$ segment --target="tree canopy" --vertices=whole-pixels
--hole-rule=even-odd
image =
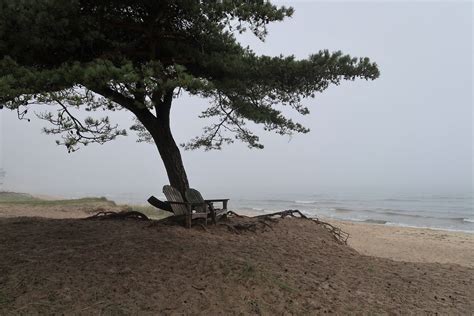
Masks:
[[[265,129],[282,135],[308,132],[307,128],[285,116],[274,106],[279,105],[290,107],[304,116],[310,112],[300,101],[323,91],[331,84],[337,85],[343,80],[374,79],[379,76],[378,66],[367,58],[354,58],[339,52],[320,51],[300,61],[293,56],[262,56],[243,46],[236,40],[236,33],[251,32],[263,41],[267,33],[267,24],[285,19],[293,14],[293,8],[274,5],[267,1],[225,0],[221,1],[169,0],[0,0],[0,106],[18,111],[18,117],[23,118],[31,104],[56,104],[57,111],[36,114],[53,124],[44,132],[63,135],[58,144],[64,144],[70,152],[91,142],[104,143],[128,132],[109,122],[108,117],[79,119],[72,114],[70,108],[83,108],[88,111],[100,109],[132,111],[138,121],[131,128],[138,131],[141,138],[155,141],[163,159],[171,154],[164,148],[175,145],[169,129],[163,130],[163,126],[169,125],[169,113],[172,101],[182,91],[209,99],[211,105],[200,116],[216,118],[215,123],[204,128],[203,134],[185,144],[186,148],[220,149],[224,144],[240,140],[255,148],[262,148],[259,138],[246,127],[246,121],[262,124]],[[167,138],[171,141],[160,145],[161,140]],[[173,148],[175,159],[181,159]]]

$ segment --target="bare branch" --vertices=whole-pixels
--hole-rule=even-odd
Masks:
[[[25,118],[25,116],[28,112],[28,110],[26,107],[24,110],[20,110],[20,107],[18,107],[16,108],[18,119],[20,120],[24,120],[26,119],[29,123],[30,121],[30,119],[29,118]]]
[[[206,127],[203,130],[203,135],[197,137],[185,144],[180,145],[187,150],[191,150],[199,148],[204,148],[205,151],[217,149],[217,150],[221,149],[223,144],[229,144],[233,143],[235,139],[240,140],[248,144],[248,148],[263,148],[263,145],[260,145],[258,136],[254,135],[250,130],[246,129],[244,120],[238,117],[237,113],[239,109],[238,107],[230,107],[232,103],[229,97],[225,96],[219,93],[215,96],[214,105],[202,113],[200,117],[202,118],[215,116],[219,117],[219,122]],[[234,135],[234,138],[224,135],[225,131],[229,132]]]
[[[91,143],[96,143],[103,144],[109,141],[114,140],[117,136],[126,135],[126,131],[118,128],[118,125],[111,125],[107,116],[98,120],[91,117],[85,118],[83,122],[71,113],[66,104],[57,98],[52,98],[61,107],[54,116],[51,112],[36,114],[38,118],[45,120],[51,123],[55,127],[49,128],[44,128],[43,131],[47,134],[62,134],[62,140],[58,140],[55,142],[59,145],[65,145],[69,152],[73,152],[79,149],[78,145],[82,144],[86,146]]]

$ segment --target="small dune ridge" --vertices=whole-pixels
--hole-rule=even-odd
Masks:
[[[474,310],[474,269],[453,264],[397,262],[387,259],[362,255],[350,247],[337,241],[326,228],[308,219],[290,218],[272,220],[254,230],[231,231],[228,225],[248,224],[259,219],[232,217],[217,225],[195,225],[190,229],[158,222],[127,220],[93,220],[26,218],[0,218],[0,314],[147,314],[254,314],[381,313],[407,314],[414,313],[468,314]]]

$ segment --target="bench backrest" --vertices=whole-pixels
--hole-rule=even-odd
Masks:
[[[175,188],[169,185],[165,185],[164,187],[163,185],[163,192],[169,202],[185,202],[180,192]],[[187,214],[187,209],[186,205],[170,203],[172,209],[174,214],[177,215],[183,215]]]
[[[196,206],[196,212],[205,213],[207,209],[207,206],[200,192],[195,189],[191,188],[188,188],[185,193],[186,199],[189,203],[198,204],[202,204],[198,206]]]

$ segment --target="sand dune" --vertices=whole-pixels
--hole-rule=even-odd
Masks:
[[[469,314],[474,308],[474,269],[451,264],[417,263],[401,262],[360,254],[352,248],[337,243],[327,230],[311,221],[299,219],[284,219],[267,226],[261,225],[257,231],[235,234],[222,225],[208,226],[206,230],[196,224],[193,229],[134,221],[90,221],[70,219],[4,218],[0,222],[0,314],[153,314],[212,314],[259,314],[270,315],[291,314],[356,313],[373,314],[386,313],[399,314],[416,313]]]
[[[461,233],[348,222],[331,222],[351,234],[348,245],[341,245],[322,227],[310,221],[298,219],[281,220],[268,226],[260,225],[257,231],[238,234],[228,230],[225,225],[209,226],[205,229],[198,225],[190,230],[181,227],[135,221],[92,221],[79,220],[99,210],[121,210],[112,202],[100,199],[88,199],[63,202],[36,200],[18,203],[0,203],[0,314],[35,314],[50,313],[63,314],[262,314],[385,313],[403,314],[416,313],[468,314],[474,310],[474,235]],[[251,218],[234,218],[229,223],[255,221]]]

